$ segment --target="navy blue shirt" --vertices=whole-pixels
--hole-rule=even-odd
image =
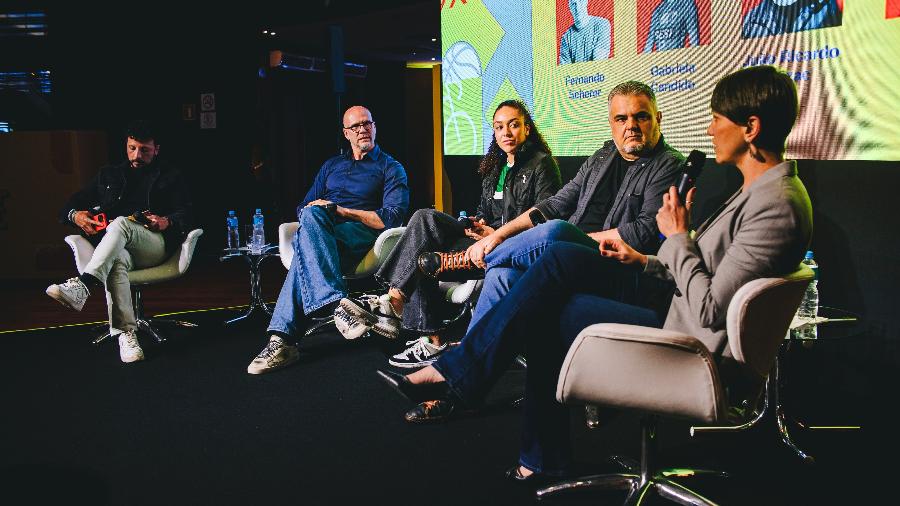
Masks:
[[[320,199],[327,200],[346,208],[376,212],[388,229],[402,225],[409,207],[409,192],[405,170],[401,164],[384,152],[376,145],[372,150],[365,154],[361,160],[355,160],[352,155],[352,151],[345,155],[338,155],[326,161],[316,176],[312,186],[297,208],[298,218],[308,202]]]

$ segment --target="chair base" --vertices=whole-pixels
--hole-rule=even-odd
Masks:
[[[670,480],[667,476],[677,473],[682,476],[686,473],[703,472],[691,470],[679,469],[675,471],[660,471],[642,483],[642,478],[640,474],[625,473],[617,473],[589,476],[557,484],[537,490],[536,498],[540,500],[565,491],[590,489],[599,490],[626,490],[628,494],[623,504],[637,506],[650,496],[649,491],[655,491],[659,496],[670,500],[678,504],[698,506],[713,506],[717,504],[696,492]]]
[[[167,325],[188,328],[194,328],[199,326],[190,322],[174,320],[153,320],[137,319],[137,331],[138,335],[145,334],[155,339],[157,343],[163,343],[167,339],[153,326]],[[106,333],[94,339],[91,343],[98,345],[108,338],[113,336],[110,332]]]
[[[656,457],[657,446],[656,435],[656,417],[647,415],[642,420],[641,462],[627,457],[613,456],[612,460],[625,469],[624,473],[603,474],[584,477],[556,484],[536,490],[536,498],[540,500],[561,492],[586,489],[611,490],[624,490],[628,492],[624,504],[631,506],[640,505],[654,491],[661,497],[681,505],[708,506],[715,506],[716,503],[694,491],[670,479],[674,477],[689,477],[702,475],[724,477],[729,476],[725,472],[713,470],[677,468],[653,470],[651,466]]]
[[[766,380],[762,400],[762,407],[753,413],[752,417],[744,423],[730,426],[691,426],[690,431],[691,437],[707,433],[734,433],[746,431],[752,429],[773,432],[779,436],[782,443],[806,464],[815,464],[815,458],[797,445],[790,433],[791,424],[798,429],[807,429],[803,424],[786,415],[782,400],[783,379],[780,370],[780,363],[783,359],[784,346],[776,358],[771,372]]]
[[[252,301],[245,312],[238,316],[223,322],[223,325],[229,325],[238,322],[250,319],[255,313],[261,313],[266,316],[271,317],[274,311],[265,302],[260,300],[261,301]]]
[[[334,324],[334,317],[332,316],[321,318],[313,318],[314,324],[312,325],[305,331],[304,336],[308,336],[313,334],[326,327]]]

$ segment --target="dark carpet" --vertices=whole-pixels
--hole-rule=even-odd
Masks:
[[[259,319],[226,329],[219,322],[234,314],[222,311],[191,315],[202,327],[173,333],[162,346],[142,338],[148,360],[128,366],[119,362],[116,343],[90,344],[91,331],[85,327],[6,334],[0,342],[3,412],[0,424],[0,493],[4,504],[80,504],[103,505],[182,504],[384,504],[417,505],[532,504],[530,491],[503,481],[502,472],[516,462],[520,417],[510,402],[519,396],[525,371],[514,368],[502,379],[484,412],[433,425],[410,426],[401,419],[409,404],[377,380],[374,370],[385,367],[390,346],[373,339],[345,341],[331,331],[304,340],[300,364],[261,377],[245,374],[246,366],[264,344],[264,321]],[[689,438],[687,423],[664,421],[660,430],[662,464],[729,470],[731,478],[696,478],[682,482],[721,504],[857,504],[873,499],[867,493],[877,483],[873,445],[883,443],[866,424],[874,423],[874,400],[880,394],[867,383],[841,387],[808,371],[833,366],[840,348],[792,361],[797,384],[792,397],[798,414],[826,418],[828,424],[864,424],[863,430],[797,433],[797,440],[819,459],[814,466],[803,464],[780,444],[773,427],[748,433]],[[572,408],[579,474],[616,471],[606,458],[610,453],[638,457],[639,429],[635,414],[604,412],[605,424],[595,431],[584,427],[582,409]],[[624,493],[572,494],[545,504],[621,504]],[[654,498],[648,504],[666,504]]]

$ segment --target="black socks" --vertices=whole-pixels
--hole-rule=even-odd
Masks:
[[[99,288],[103,287],[103,283],[99,279],[92,275],[88,273],[84,273],[79,275],[79,279],[90,289]]]

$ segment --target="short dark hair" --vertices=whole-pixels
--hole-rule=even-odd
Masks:
[[[133,120],[127,126],[125,132],[127,138],[131,138],[143,142],[154,141],[154,144],[160,144],[159,140],[158,131],[155,124],[148,120]]]
[[[642,82],[633,80],[621,83],[615,86],[609,93],[607,98],[609,103],[616,95],[645,95],[653,104],[656,108],[656,97],[651,87]]]
[[[755,66],[739,70],[720,79],[713,91],[711,99],[711,107],[713,112],[723,115],[736,124],[746,125],[749,116],[758,116],[761,121],[760,134],[754,142],[759,148],[778,153],[784,153],[786,139],[796,120],[799,108],[796,86],[790,76],[772,66]]]

